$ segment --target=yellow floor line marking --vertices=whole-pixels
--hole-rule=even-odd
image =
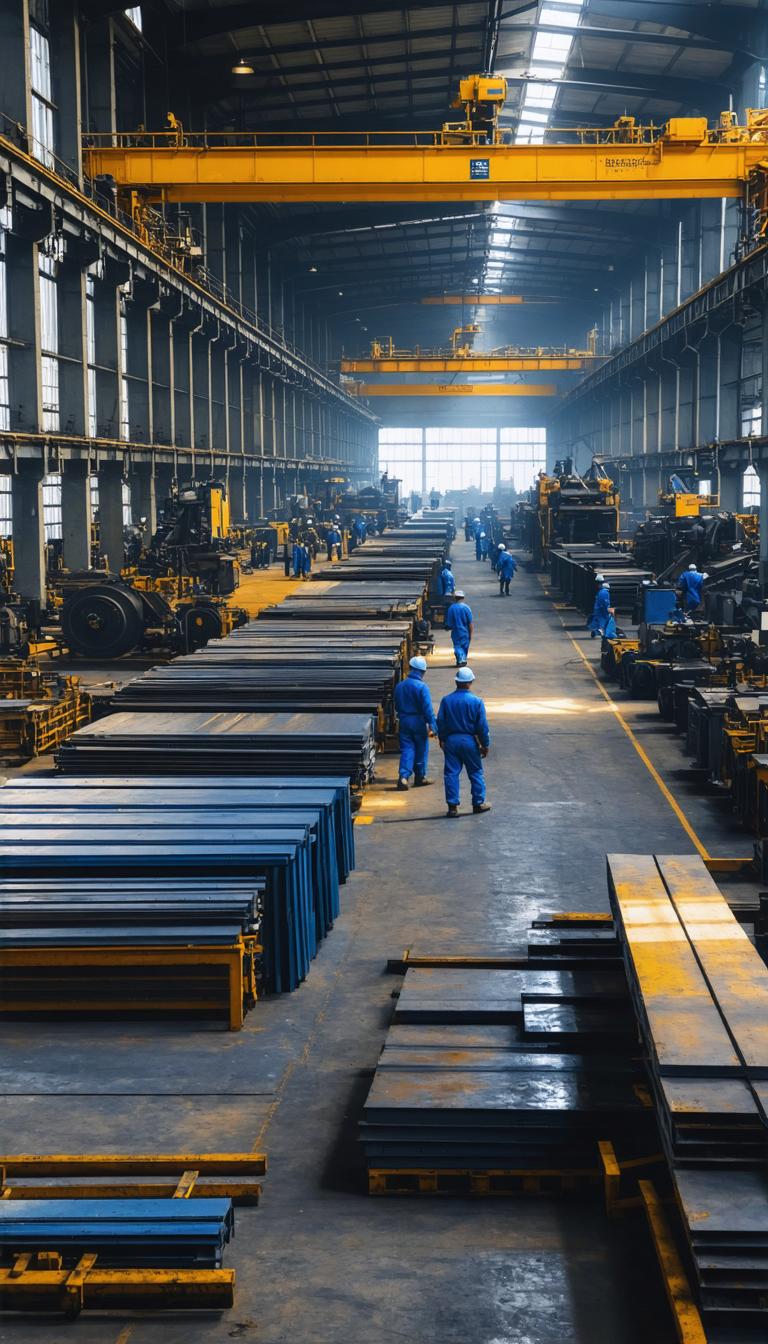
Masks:
[[[114,1344],[126,1344],[133,1332],[133,1326],[129,1325],[122,1329]]]
[[[374,820],[373,816],[369,814],[356,814],[354,818],[354,822],[359,825],[368,825],[373,824]]]
[[[599,679],[593,666],[581,648],[568,631],[561,619],[561,624],[568,639],[587,668],[601,694],[611,707],[624,731],[667,802],[672,809],[681,825],[701,856],[706,861],[711,857],[658,771],[637,739],[632,729],[624,718],[619,707]]]

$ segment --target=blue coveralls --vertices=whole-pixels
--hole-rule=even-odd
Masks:
[[[302,573],[307,576],[311,573],[312,565],[312,556],[309,546],[305,544],[301,549],[302,551]]]
[[[609,610],[611,602],[609,589],[601,587],[596,595],[592,614],[588,621],[588,626],[594,635],[602,635],[606,627],[609,617]]]
[[[498,571],[499,573],[499,583],[500,593],[505,592],[508,596],[510,582],[516,572],[517,562],[513,555],[507,551],[499,553]]]
[[[473,619],[471,610],[465,602],[459,600],[448,607],[445,617],[445,628],[450,630],[457,666],[467,662],[471,638],[470,627]]]
[[[326,534],[326,539],[328,559],[332,559],[334,547],[338,549],[339,558],[341,558],[341,547],[342,539],[340,531],[336,528],[330,528]]]
[[[700,572],[685,570],[681,576],[678,587],[682,590],[685,611],[690,612],[695,610],[701,605],[703,590],[704,577]]]
[[[428,728],[437,733],[437,726],[430,691],[423,679],[424,673],[412,668],[407,677],[395,687],[394,701],[399,720],[399,732],[400,752],[399,775],[404,780],[414,774],[418,782],[426,777],[428,761]]]
[[[463,766],[466,770],[470,781],[472,805],[476,805],[485,801],[485,780],[479,747],[487,748],[490,744],[490,735],[485,708],[481,699],[469,691],[457,690],[441,700],[437,718],[438,734],[444,753],[444,783],[447,806],[458,806],[460,799],[460,776]]]
[[[451,594],[455,591],[455,578],[451,569],[444,567],[441,572],[439,579],[440,589],[441,594],[445,597]]]
[[[298,542],[294,542],[292,549],[292,562],[294,577],[299,578],[303,572],[304,568],[304,547]]]

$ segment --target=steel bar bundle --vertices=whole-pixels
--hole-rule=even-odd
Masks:
[[[374,776],[376,751],[375,728],[371,714],[187,713],[116,713],[75,733],[60,749],[56,758],[59,768],[69,773],[88,774],[177,773],[272,775],[276,773],[308,776],[318,775],[318,765],[327,773],[346,776],[353,784],[363,784]]]
[[[95,1199],[0,1200],[0,1253],[6,1257],[28,1252],[55,1251],[62,1255],[65,1264],[74,1265],[85,1254],[96,1254],[102,1267],[136,1266],[186,1268],[220,1268],[224,1249],[234,1233],[234,1216],[231,1199],[193,1198],[99,1200]]]

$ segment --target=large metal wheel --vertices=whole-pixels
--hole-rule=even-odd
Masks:
[[[186,609],[179,613],[182,629],[182,638],[185,645],[190,649],[199,648],[210,640],[220,638],[222,634],[222,625],[218,607],[200,604]]]
[[[140,596],[127,586],[103,584],[82,589],[71,594],[64,603],[61,614],[61,622],[65,641],[71,652],[90,658],[117,658],[129,652],[141,641],[145,626],[143,605]]]

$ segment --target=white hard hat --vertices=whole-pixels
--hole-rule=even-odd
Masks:
[[[688,567],[689,571],[695,571],[697,570],[697,566],[695,563],[691,563]]]
[[[467,684],[473,682],[475,679],[475,675],[469,667],[465,666],[458,669],[456,675],[455,679],[458,684]]]
[[[501,550],[505,550],[506,548],[505,544],[503,543],[499,543],[498,545],[498,549]]]
[[[480,520],[479,516],[476,516],[473,521],[475,522],[479,522]]]
[[[462,590],[456,590],[454,596],[457,598],[464,598],[465,594]]]
[[[603,582],[605,581],[604,576],[603,574],[596,574],[595,577],[595,581],[598,582]]]
[[[609,589],[610,585],[607,581],[604,581],[602,585],[603,588],[608,589]]]
[[[418,655],[413,657],[409,661],[409,665],[412,669],[424,672],[427,670],[427,663],[424,657]]]
[[[451,568],[452,566],[452,562],[449,558],[444,561],[444,567]]]

